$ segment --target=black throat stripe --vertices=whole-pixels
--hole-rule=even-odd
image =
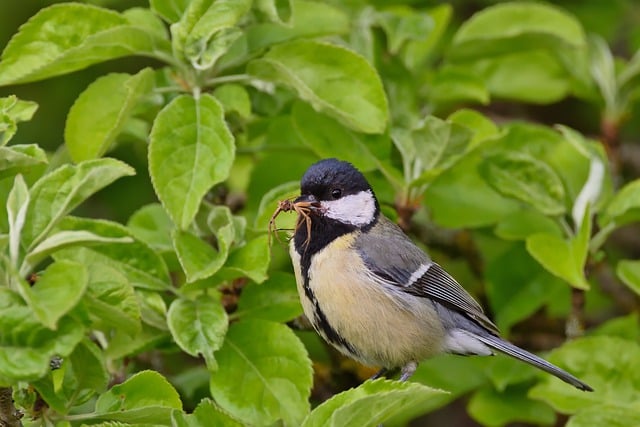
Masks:
[[[358,355],[358,353],[352,345],[332,327],[321,308],[317,299],[313,291],[310,286],[310,280],[309,273],[312,257],[324,248],[335,239],[347,233],[355,231],[356,227],[321,217],[314,217],[312,221],[311,232],[312,237],[306,245],[307,237],[307,230],[304,223],[299,225],[294,236],[294,241],[295,249],[300,256],[301,268],[301,273],[304,281],[303,286],[306,297],[312,302],[314,309],[314,319],[310,319],[315,327],[321,330],[331,344],[342,348],[354,355]]]

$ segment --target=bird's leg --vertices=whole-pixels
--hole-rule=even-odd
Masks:
[[[405,381],[409,379],[415,372],[417,368],[418,364],[417,362],[413,361],[411,361],[402,367],[401,371],[401,375],[399,380],[404,382]]]
[[[370,378],[372,380],[374,380],[383,377],[388,373],[388,369],[383,367]]]

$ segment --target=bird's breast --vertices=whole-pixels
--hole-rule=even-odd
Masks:
[[[442,347],[444,332],[430,301],[406,293],[392,285],[384,284],[368,271],[353,244],[358,235],[354,233],[335,240],[312,256],[306,276],[299,266],[299,255],[292,250],[292,257],[296,272],[298,288],[305,313],[323,337],[344,353],[366,364],[390,367],[400,366],[412,360],[420,360],[440,352]],[[337,334],[344,342],[331,338],[331,333]]]

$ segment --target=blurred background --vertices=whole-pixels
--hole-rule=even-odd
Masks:
[[[515,119],[551,125],[557,123],[565,124],[596,140],[607,140],[616,146],[620,184],[640,177],[640,118],[637,103],[632,105],[611,136],[602,120],[602,106],[597,102],[588,102],[570,95],[554,102],[525,102],[496,98],[476,108],[500,124]],[[0,97],[15,94],[21,99],[35,101],[40,106],[33,120],[21,124],[11,144],[36,143],[48,151],[55,152],[63,146],[65,121],[70,107],[81,92],[98,77],[113,71],[134,73],[146,66],[161,66],[152,60],[143,58],[126,58],[92,66],[84,70],[38,82],[0,88]],[[228,188],[217,188],[212,191],[211,198],[221,197],[239,209],[255,210],[262,194],[280,183],[297,179],[317,156],[309,152],[292,150],[274,151],[258,156],[251,156],[251,143],[245,150],[241,149]],[[576,16],[588,34],[598,34],[606,41],[614,55],[629,60],[640,48],[640,0],[559,0],[551,2]],[[112,219],[124,223],[139,206],[157,201],[148,176],[145,146],[123,140],[109,155],[123,160],[137,169],[139,173],[133,177],[123,178],[99,193],[80,209],[82,215]],[[347,374],[331,387],[316,379],[315,399],[320,400],[339,390],[356,384],[372,373],[346,360],[335,361],[336,355],[328,353],[313,334],[302,333],[301,337],[321,361],[315,365],[317,376],[329,375],[327,365],[339,363]],[[551,307],[546,315],[515,325],[510,336],[516,343],[532,348],[548,348],[561,344],[556,333],[564,328],[562,321],[548,313],[563,315],[562,309]],[[467,256],[457,257],[446,245],[452,239],[470,239],[466,234],[449,235],[447,230],[430,224],[425,212],[417,212],[414,220],[425,225],[414,230],[418,236],[425,230],[439,236],[429,245],[436,255],[450,260],[448,266],[468,287],[481,286],[467,262]],[[447,3],[452,6],[453,15],[444,40],[452,37],[459,25],[475,13],[500,2],[488,0],[457,0],[448,2],[426,1],[351,1],[341,2],[354,9],[367,4],[380,8],[397,5],[407,5],[419,9]],[[40,9],[56,2],[28,0],[0,0],[0,47],[4,47],[16,30]],[[468,400],[464,397],[439,410],[413,422],[413,426],[430,425],[474,426],[479,424],[470,418],[466,410]],[[612,246],[627,258],[640,258],[640,230],[632,225],[614,234]],[[472,372],[467,366],[486,363],[474,358],[470,361],[451,360],[422,371],[418,377],[426,382],[447,372],[438,372],[441,366]],[[118,10],[149,6],[144,0],[97,0],[85,2]],[[590,307],[609,307],[595,290],[588,296]],[[274,256],[275,265],[287,265],[285,252],[277,250]],[[569,290],[566,286],[558,296],[559,301],[569,299]],[[447,105],[431,112],[447,115],[452,111]],[[531,325],[543,332],[535,336],[526,336]],[[519,258],[507,257],[501,262],[518,264]],[[564,425],[565,419],[561,416],[556,419],[556,425]],[[621,298],[630,298],[630,306],[636,304],[627,292]],[[194,402],[198,400],[198,392],[192,389]],[[473,388],[474,378],[469,377],[469,389]],[[472,238],[483,239],[481,230]],[[509,423],[512,427],[530,424]],[[268,104],[256,108],[270,109]],[[549,411],[548,407],[540,407],[540,411]],[[510,402],[503,402],[506,411]],[[607,309],[607,316],[615,311]],[[247,191],[234,193],[239,188]],[[524,269],[529,265],[523,261]]]

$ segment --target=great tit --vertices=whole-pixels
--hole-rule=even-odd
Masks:
[[[591,387],[558,367],[500,338],[498,328],[485,314],[480,306],[459,283],[409,239],[400,228],[381,213],[379,203],[368,181],[352,164],[334,159],[324,159],[310,166],[301,179],[301,195],[292,203],[299,208],[298,223],[290,245],[290,254],[294,268],[299,295],[305,314],[320,335],[342,353],[366,365],[383,367],[380,376],[390,369],[401,369],[400,380],[405,381],[414,373],[420,361],[441,353],[451,353],[463,355],[490,355],[498,351],[541,369],[584,391],[592,391]]]

